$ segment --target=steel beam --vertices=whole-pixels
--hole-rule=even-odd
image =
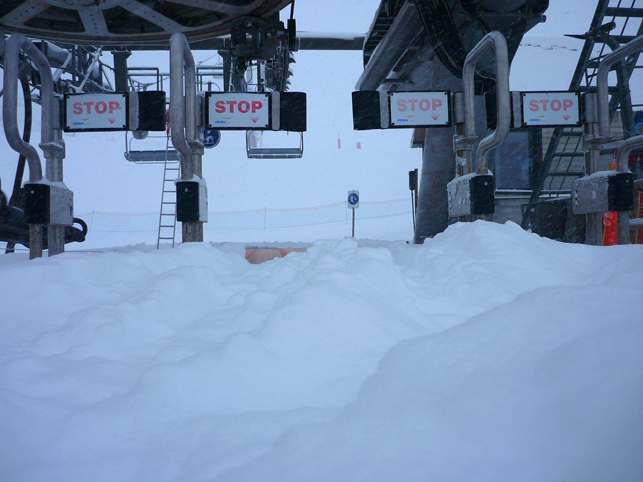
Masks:
[[[414,2],[407,0],[402,7],[388,31],[376,48],[358,81],[356,85],[356,90],[376,90],[396,65],[414,40],[423,30],[422,20],[417,6]]]

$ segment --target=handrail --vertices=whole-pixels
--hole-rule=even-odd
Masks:
[[[629,55],[635,54],[643,49],[643,35],[642,35],[613,51],[602,60],[597,70],[597,86],[599,133],[601,143],[610,139],[609,103],[608,92],[608,75],[613,64],[623,59]],[[643,145],[643,138],[639,136],[637,136],[626,139],[619,148],[616,161],[616,171],[623,173],[628,173],[628,160],[629,154],[633,148],[639,145]],[[629,244],[630,240],[629,215],[628,211],[618,212],[617,224],[618,228],[618,244]]]
[[[39,154],[34,147],[23,140],[19,131],[17,115],[17,104],[18,98],[17,93],[19,66],[19,54],[22,49],[36,64],[39,70],[41,78],[42,107],[41,114],[41,143],[46,145],[54,142],[54,102],[53,79],[50,65],[45,55],[23,34],[13,34],[6,43],[5,52],[4,87],[3,114],[3,123],[7,140],[12,149],[26,157],[29,165],[29,176],[30,182],[38,182],[42,180],[43,176],[42,166]]]
[[[195,61],[186,38],[182,33],[178,32],[172,35],[170,42],[170,118],[172,142],[181,155],[181,179],[186,180],[192,179],[195,172],[194,166],[193,153],[189,143],[196,141],[196,124],[197,120],[196,109],[196,68]],[[184,67],[185,69],[185,98],[183,79]]]
[[[480,142],[477,152],[477,174],[488,174],[488,155],[490,150],[504,142],[509,132],[511,120],[509,78],[509,61],[507,45],[505,38],[499,31],[493,31],[488,34],[470,51],[465,60],[463,70],[463,81],[465,120],[465,138],[472,138],[476,137],[475,116],[475,102],[474,81],[475,65],[486,52],[493,47],[495,51],[496,61],[496,88],[497,126],[493,133]]]
[[[643,49],[643,35],[607,54],[598,66],[596,81],[598,97],[598,110],[599,132],[600,137],[607,141],[610,137],[609,104],[608,91],[608,75],[613,64],[628,56],[636,53]],[[617,171],[622,172],[627,172],[627,161],[619,163],[617,159]]]

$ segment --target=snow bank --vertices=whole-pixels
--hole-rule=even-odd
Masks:
[[[524,232],[516,225],[457,224],[422,246],[350,239],[317,242],[304,253],[296,253],[259,265],[249,265],[235,246],[183,245],[174,250],[130,249],[107,253],[70,253],[29,262],[24,254],[0,257],[0,479],[10,481],[367,480],[629,480],[641,473],[643,374],[640,288],[643,284],[643,251],[640,246],[601,248],[561,244]]]

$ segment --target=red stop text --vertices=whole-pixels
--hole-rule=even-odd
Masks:
[[[121,104],[116,101],[111,101],[107,102],[101,101],[96,102],[90,101],[83,102],[77,102],[73,103],[73,112],[75,115],[90,114],[95,113],[99,114],[103,114],[107,113],[112,114],[116,110],[121,109]]]
[[[540,110],[544,112],[548,111],[548,110],[556,112],[561,111],[566,111],[574,105],[573,101],[569,99],[562,99],[564,100],[555,99],[551,100],[547,99],[538,100],[534,99],[534,100],[529,101],[529,111],[536,112]]]
[[[225,101],[222,100],[215,102],[215,111],[220,114],[228,112],[231,113],[235,113],[235,109],[240,113],[244,114],[247,113],[255,113],[263,108],[263,102],[259,101],[247,101],[243,100],[241,101],[231,100]]]
[[[400,112],[406,112],[407,110],[411,112],[415,112],[417,110],[425,112],[428,111],[435,111],[443,105],[443,101],[440,99],[399,99],[397,102],[397,110]]]

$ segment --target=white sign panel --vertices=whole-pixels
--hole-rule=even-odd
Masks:
[[[348,194],[347,200],[349,208],[350,208],[354,209],[359,208],[359,191],[349,191]]]
[[[523,125],[528,126],[550,126],[569,125],[576,126],[580,125],[580,95],[576,92],[528,92],[522,93],[523,121]]]
[[[390,109],[391,127],[445,126],[450,124],[449,107],[449,92],[392,92],[389,97]]]
[[[71,94],[65,96],[65,111],[66,115],[65,126],[65,131],[96,131],[127,130],[127,94]]]
[[[208,93],[208,115],[209,128],[218,129],[267,129],[270,127],[269,104],[269,94],[263,93]]]

